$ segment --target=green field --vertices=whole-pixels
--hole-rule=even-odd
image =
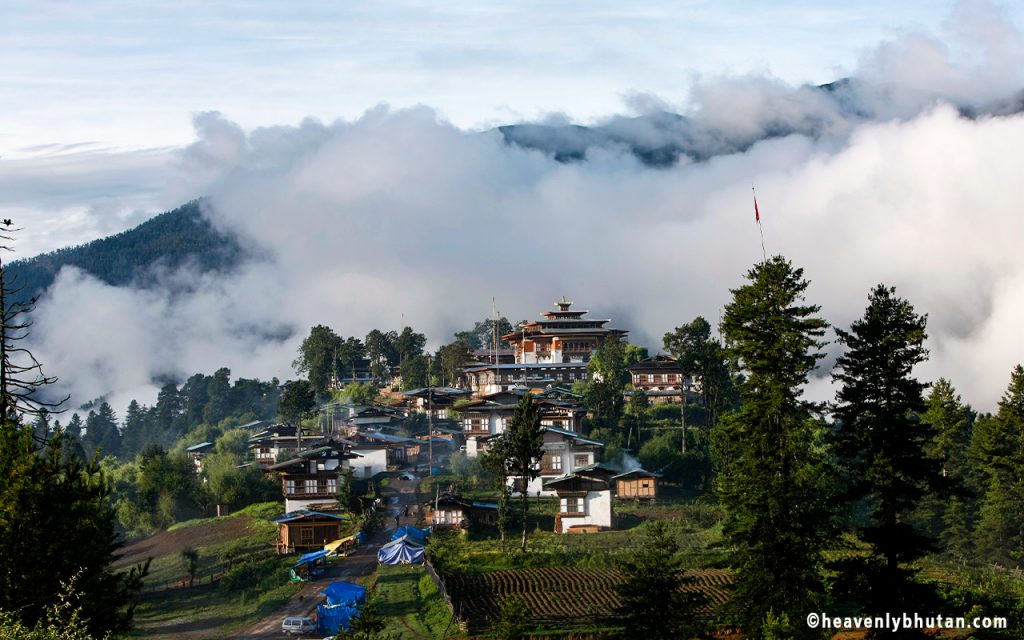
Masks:
[[[401,566],[383,566],[378,569],[374,592],[378,605],[378,613],[383,616],[386,624],[382,637],[408,640],[458,637],[464,635],[452,619],[451,614],[433,581],[422,566],[405,565]]]
[[[274,611],[296,591],[298,586],[288,581],[288,569],[294,560],[274,553],[277,526],[264,518],[269,512],[280,512],[280,505],[271,503],[254,506],[227,517],[192,520],[135,543],[127,548],[131,559],[152,556],[149,575],[135,615],[136,625],[133,637],[158,638],[215,638],[227,631]],[[185,586],[187,579],[181,552],[185,546],[194,548],[199,554],[198,572],[193,587]]]

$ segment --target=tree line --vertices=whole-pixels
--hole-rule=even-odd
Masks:
[[[785,637],[818,637],[818,632],[802,623],[807,613],[842,609],[877,616],[889,611],[937,611],[945,603],[940,588],[920,576],[920,560],[939,551],[967,561],[1021,567],[1024,549],[1022,501],[1024,458],[1024,368],[1016,367],[995,415],[978,416],[959,399],[951,383],[943,379],[931,387],[914,376],[914,368],[929,357],[925,347],[927,319],[891,287],[880,284],[870,291],[864,314],[847,329],[834,328],[843,351],[831,375],[837,387],[835,403],[814,403],[803,398],[804,387],[823,356],[827,323],[819,315],[820,307],[804,300],[808,282],[799,268],[777,256],[748,271],[746,284],[734,290],[722,320],[723,352],[734,372],[739,404],[709,427],[715,468],[714,491],[725,511],[724,533],[729,545],[734,584],[729,615],[746,632],[758,638],[770,632]],[[1023,611],[1018,602],[1001,606],[1020,624]],[[897,637],[925,637],[919,630],[902,630]],[[870,630],[868,638],[888,636],[889,631]]]

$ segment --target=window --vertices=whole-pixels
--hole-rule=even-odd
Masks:
[[[662,374],[661,375],[661,381],[663,382],[667,382],[668,380],[668,374],[664,373]]]
[[[565,514],[580,515],[585,515],[585,504],[583,498],[577,497],[573,497],[569,498],[561,498],[561,513]]]
[[[302,527],[299,531],[299,537],[301,545],[309,545],[313,544],[314,536],[314,532],[313,527]]]
[[[332,494],[337,494],[337,478],[328,478],[326,482],[325,492]]]
[[[291,479],[285,479],[285,495],[293,495],[296,490],[296,484],[295,480]]]
[[[544,456],[544,468],[551,471],[559,472],[562,468],[562,456],[559,454],[549,454]]]
[[[307,479],[305,482],[305,492],[308,494],[317,494],[317,483],[316,479]]]
[[[574,456],[574,467],[580,467],[587,466],[590,462],[590,456],[587,454],[579,454]]]

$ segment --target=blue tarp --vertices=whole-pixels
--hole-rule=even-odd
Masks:
[[[336,635],[343,629],[348,632],[352,620],[358,617],[360,610],[357,604],[347,603],[349,604],[335,605],[322,604],[317,606],[317,620],[320,633],[326,635]]]
[[[360,612],[360,607],[366,600],[367,589],[357,584],[341,581],[333,581],[321,593],[327,597],[327,603],[319,605],[317,609],[317,616],[320,633],[332,635],[339,633],[341,629],[348,630],[352,619],[357,618]]]
[[[407,534],[397,538],[392,539],[388,544],[389,545],[399,543],[403,543],[420,547],[426,546],[426,540],[417,538],[412,535]]]
[[[293,566],[297,567],[303,564],[311,564],[318,560],[323,558],[328,555],[328,551],[321,550],[319,551],[307,553],[301,556]]]
[[[378,553],[378,561],[382,564],[392,565],[407,564],[422,564],[424,560],[424,551],[423,547],[418,545],[406,535],[401,538],[388,543],[382,546]]]
[[[340,581],[333,581],[321,593],[327,597],[327,601],[329,605],[336,605],[357,602],[365,602],[367,592],[366,588],[360,585],[348,582]]]
[[[407,525],[399,528],[395,532],[391,537],[392,542],[404,536],[408,536],[413,539],[425,544],[426,539],[429,535],[428,531]]]

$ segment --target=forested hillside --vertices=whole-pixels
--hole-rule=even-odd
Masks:
[[[63,265],[73,265],[109,284],[120,285],[131,283],[146,286],[152,279],[154,268],[176,268],[190,262],[203,272],[229,269],[241,260],[244,253],[236,240],[217,231],[200,213],[200,200],[195,200],[173,210],[160,214],[130,230],[78,246],[65,248],[26,259],[12,262],[7,268],[8,280],[22,289],[21,295],[27,298],[40,294],[51,284]]]

